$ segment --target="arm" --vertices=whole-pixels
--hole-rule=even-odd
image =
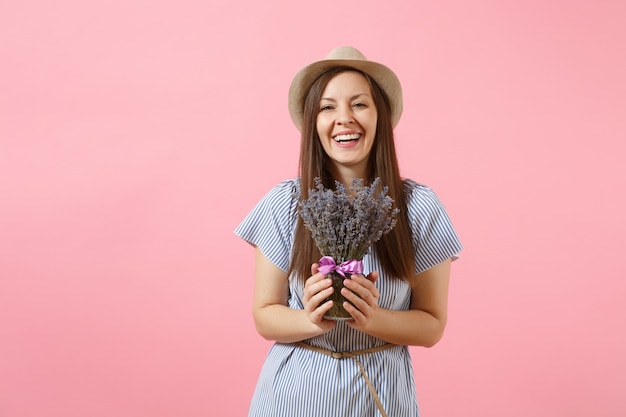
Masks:
[[[388,342],[403,345],[412,345],[429,347],[433,346],[442,338],[447,320],[447,311],[448,289],[451,260],[447,260],[411,278],[410,283],[412,291],[410,310],[404,311],[383,310],[377,307],[378,292],[373,283],[377,277],[377,273],[370,274],[367,278],[361,276],[354,280],[346,280],[345,284],[351,291],[344,289],[343,293],[357,308],[348,303],[344,303],[345,308],[349,311],[355,320],[348,323],[352,327]],[[357,297],[352,291],[358,293],[362,298]]]
[[[312,266],[312,277],[306,280],[303,300],[305,307],[304,311],[288,307],[289,282],[287,274],[266,258],[257,247],[255,261],[255,284],[253,302],[253,315],[258,333],[266,339],[284,343],[299,341],[325,333],[333,328],[334,322],[322,318],[331,306],[332,302],[319,306],[320,302],[333,292],[330,279],[325,279],[322,274],[317,273],[317,263]]]

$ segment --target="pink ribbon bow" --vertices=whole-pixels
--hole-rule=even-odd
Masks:
[[[328,256],[323,256],[319,261],[319,266],[318,271],[325,275],[330,272],[335,271],[342,276],[345,277],[345,273],[354,274],[362,274],[363,270],[363,262],[359,260],[350,260],[343,262],[337,266],[335,261],[332,257]]]

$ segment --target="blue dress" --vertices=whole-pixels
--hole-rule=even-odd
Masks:
[[[249,417],[370,417],[381,416],[355,359],[338,359],[291,344],[275,343],[271,348],[263,365],[250,406]],[[284,271],[288,270],[297,216],[297,206],[300,195],[300,179],[291,179],[278,184],[262,199],[235,230],[236,234],[260,250],[271,262]],[[443,205],[432,190],[411,180],[405,180],[408,214],[413,233],[416,273],[422,272],[447,259],[455,259],[462,247]],[[385,410],[389,417],[419,417],[411,358],[407,346],[397,346],[387,350],[358,356]],[[376,285],[380,293],[379,304],[381,308],[395,310],[409,310],[412,290],[405,280],[386,278],[375,252],[371,252],[363,259],[365,275],[372,271],[380,271]],[[311,345],[334,351],[352,351],[382,346],[386,342],[353,329],[340,320],[332,331],[304,341]],[[304,285],[301,279],[289,276],[289,308],[303,309],[302,297]]]

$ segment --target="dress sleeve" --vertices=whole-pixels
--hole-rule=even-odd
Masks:
[[[297,214],[298,188],[294,179],[280,183],[265,195],[233,232],[238,236],[259,249],[272,263],[285,272],[288,270],[293,238],[293,233]]]
[[[414,245],[416,250],[415,261],[416,273],[420,273],[448,259],[456,260],[459,253],[463,248],[444,206],[433,191],[425,186],[408,179],[405,183],[405,189],[407,193],[407,205],[409,220],[412,229]]]

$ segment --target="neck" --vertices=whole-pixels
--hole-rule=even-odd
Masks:
[[[345,185],[349,188],[352,184],[353,179],[363,179],[365,183],[367,183],[366,172],[366,165],[362,166],[352,166],[348,167],[344,166],[333,166],[331,169],[331,173],[334,178],[339,181]]]

